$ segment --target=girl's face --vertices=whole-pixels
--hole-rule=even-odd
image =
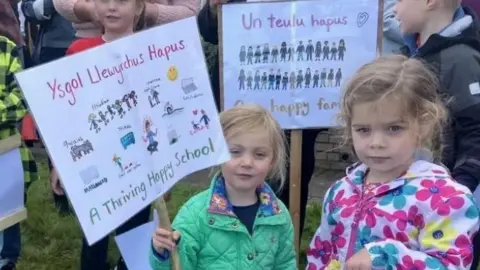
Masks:
[[[415,151],[419,145],[419,129],[417,124],[406,121],[402,102],[398,102],[398,99],[388,97],[376,102],[369,102],[357,104],[353,106],[352,111],[351,131],[354,148],[358,158],[369,167],[373,178],[379,176],[385,181],[397,178],[406,171],[413,161]]]
[[[110,32],[115,33],[124,33],[133,32],[136,17],[140,16],[143,7],[140,3],[141,0],[95,0],[95,5],[96,9],[100,22],[103,26],[106,33]]]
[[[245,193],[254,192],[259,185],[263,184],[268,174],[273,167],[274,158],[273,155],[273,149],[269,135],[266,131],[258,129],[256,132],[243,133],[231,138],[227,142],[232,159],[222,165],[222,173],[225,179],[227,191],[232,190],[241,193]]]

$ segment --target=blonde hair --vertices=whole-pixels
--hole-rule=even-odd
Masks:
[[[434,157],[440,157],[441,153],[441,135],[442,128],[447,120],[447,112],[441,98],[438,94],[439,84],[437,77],[425,64],[418,60],[399,55],[381,57],[361,67],[353,76],[344,89],[343,96],[341,100],[339,119],[345,127],[342,146],[348,145],[353,146],[351,130],[352,112],[354,104],[378,101],[382,99],[392,97],[397,99],[403,103],[403,107],[406,118],[410,122],[418,125],[425,129],[423,134],[417,134],[422,147],[426,148],[431,151]]]
[[[256,132],[259,130],[266,131],[269,135],[271,145],[273,152],[272,168],[266,177],[270,182],[274,181],[278,181],[278,189],[280,190],[284,185],[286,178],[286,162],[287,156],[285,136],[279,124],[272,116],[269,112],[259,105],[251,104],[246,104],[244,105],[238,105],[230,109],[225,111],[220,114],[220,120],[224,135],[227,141],[232,138],[241,134]]]

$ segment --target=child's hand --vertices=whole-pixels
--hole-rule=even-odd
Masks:
[[[57,195],[64,195],[64,191],[59,180],[58,174],[56,169],[54,168],[52,168],[50,175],[50,180],[52,191]]]
[[[369,254],[366,248],[363,248],[363,249],[359,251],[355,254],[347,261],[344,269],[347,270],[370,270],[372,265],[371,259]]]
[[[179,239],[180,235],[179,232],[175,231],[172,232],[172,231],[160,228],[157,228],[153,235],[153,245],[155,249],[158,253],[163,253],[165,248],[166,249],[170,251],[175,248],[176,244],[174,243]]]

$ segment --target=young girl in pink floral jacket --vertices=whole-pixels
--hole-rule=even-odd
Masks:
[[[444,168],[426,161],[415,161],[415,151],[428,145],[438,145],[440,130],[446,116],[446,111],[436,93],[438,85],[435,77],[419,61],[401,56],[382,57],[360,69],[347,86],[342,100],[340,117],[344,121],[346,144],[350,142],[359,161],[347,169],[347,175],[329,189],[323,203],[321,224],[312,240],[307,253],[308,270],[329,269],[469,269],[473,256],[471,238],[478,230],[479,212],[468,189],[454,181]]]

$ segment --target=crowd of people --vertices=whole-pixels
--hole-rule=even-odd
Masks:
[[[480,13],[480,1],[470,0],[384,0],[383,56],[361,67],[345,86],[341,102],[340,118],[344,121],[345,145],[351,147],[358,161],[347,169],[346,176],[335,183],[327,192],[322,207],[322,221],[307,250],[308,269],[477,269],[480,252],[480,237],[474,238],[479,228],[479,212],[471,193],[479,186],[480,170],[480,22],[474,10]],[[170,265],[170,251],[177,247],[182,269],[297,269],[293,228],[289,211],[288,157],[285,144],[289,136],[266,110],[256,105],[242,105],[220,113],[220,120],[232,157],[212,179],[210,188],[187,201],[177,214],[170,230],[159,229],[153,234],[150,261],[152,269],[167,269]],[[29,68],[95,47],[132,34],[143,29],[196,15],[203,40],[218,46],[217,8],[221,3],[242,1],[211,0],[201,7],[199,0],[0,0],[0,129],[0,139],[19,133],[29,112],[13,74],[24,68]],[[300,232],[303,231],[308,194],[308,187],[315,167],[314,144],[320,129],[303,129],[300,212]],[[20,225],[16,224],[0,233],[0,266],[2,270],[14,269],[20,254]],[[108,241],[107,237],[90,246],[84,238],[82,245],[80,269],[112,269],[107,263]],[[26,187],[40,176],[35,161],[26,141],[20,147]],[[61,214],[71,213],[55,169],[50,162],[52,192]],[[145,208],[117,229],[115,233],[122,233],[148,222],[151,208]],[[220,109],[219,65],[217,58],[210,73],[215,102]],[[121,256],[114,268],[127,269]],[[431,154],[419,157],[421,151]]]

